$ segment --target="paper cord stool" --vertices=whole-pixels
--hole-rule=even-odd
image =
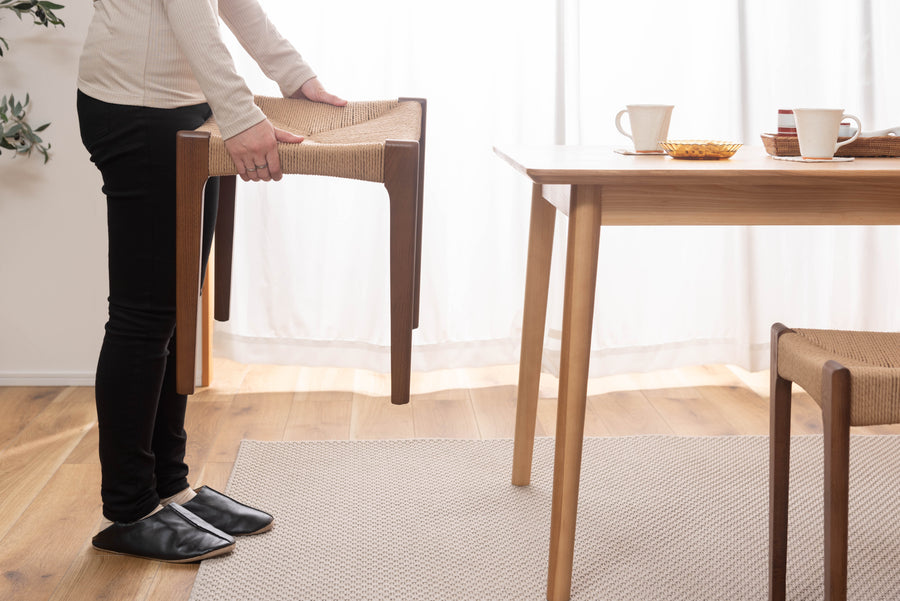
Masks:
[[[771,331],[770,446],[770,522],[769,601],[785,601],[789,496],[791,389],[793,382],[803,388],[822,409],[824,440],[824,601],[847,601],[847,587],[850,427],[900,423],[900,333],[802,329],[790,329],[777,322]]]
[[[330,176],[383,183],[390,197],[391,403],[403,404],[409,401],[412,334],[418,323],[426,102],[423,98],[348,103],[344,108],[300,99],[257,97],[256,102],[275,126],[305,137],[304,143],[277,145],[283,173]],[[229,319],[236,167],[228,154],[215,121],[211,119],[196,130],[177,133],[176,305],[176,382],[178,393],[191,394],[194,390],[198,298],[200,294],[200,261],[204,187],[208,177],[221,176],[220,195],[215,237],[215,318],[221,322]]]

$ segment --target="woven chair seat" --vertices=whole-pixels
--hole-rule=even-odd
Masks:
[[[778,341],[778,372],[785,378],[798,384],[812,396],[821,407],[823,366],[828,360],[834,360],[849,369],[851,375],[850,424],[854,426],[900,423],[900,333],[802,329],[795,329],[782,335]]]
[[[330,176],[376,182],[384,182],[384,149],[386,140],[420,140],[421,106],[420,102],[395,100],[352,102],[342,107],[300,99],[291,99],[256,96],[255,101],[275,127],[303,136],[305,140],[300,144],[278,143],[278,150],[283,173]],[[224,142],[215,120],[212,118],[196,130],[210,132],[209,161],[209,176],[236,175],[238,171],[225,148]]]

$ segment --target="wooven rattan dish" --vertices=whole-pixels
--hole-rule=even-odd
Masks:
[[[743,144],[730,142],[709,140],[672,140],[658,143],[660,147],[671,157],[677,159],[712,160],[730,158]]]
[[[834,155],[838,157],[900,157],[900,136],[880,136],[874,137],[859,138],[848,144],[839,148]],[[775,156],[800,156],[798,139],[796,135],[772,134],[762,134],[761,139],[768,154]],[[839,138],[838,141],[843,141],[848,138]]]

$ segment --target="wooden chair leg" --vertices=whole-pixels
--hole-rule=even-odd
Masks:
[[[520,353],[520,367],[518,383],[512,474],[512,484],[522,486],[530,484],[536,422],[550,273],[556,209],[542,197],[542,185],[534,184],[532,190],[531,211],[523,315],[522,338]]]
[[[418,328],[419,322],[421,259],[423,208],[424,184],[426,117],[427,100],[423,98],[400,98],[399,101],[417,101],[421,106],[421,113],[419,147],[417,196],[417,219],[415,253],[415,275],[413,309],[413,329]]]
[[[211,265],[213,246],[213,237],[209,232],[210,225],[207,220],[216,218],[211,213],[218,210],[219,178],[208,178],[204,190],[202,250],[211,261],[201,261],[202,272],[200,297],[201,309],[200,323],[201,359],[199,364],[200,374],[200,385],[204,387],[210,386],[213,378],[213,359],[212,355],[213,337],[213,325],[214,305],[216,301],[214,270]]]
[[[409,403],[414,302],[418,182],[418,142],[387,140],[385,147],[384,172],[384,183],[390,198],[391,360],[391,403],[396,404]]]
[[[834,361],[829,361],[824,365],[822,394],[823,400],[824,440],[825,453],[824,466],[825,475],[824,494],[824,557],[825,601],[847,601],[848,513],[849,507],[849,453],[850,431],[850,374],[848,369]]]
[[[769,533],[769,601],[786,601],[786,575],[790,453],[791,382],[778,375],[778,341],[781,335],[792,330],[777,322],[772,328],[771,336],[770,391],[770,462]]]
[[[177,133],[176,142],[177,165],[176,172],[176,361],[176,390],[182,394],[192,394],[194,390],[198,305],[200,282],[203,204],[203,192],[208,173],[209,132],[182,131]]]
[[[201,337],[200,386],[207,387],[211,385],[213,374],[212,352],[213,336],[212,320],[213,316],[213,305],[215,301],[214,283],[214,274],[211,265],[207,263],[201,291],[200,301],[201,305],[201,314],[200,321]]]
[[[215,233],[215,312],[215,319],[219,321],[228,321],[230,316],[230,300],[232,269],[235,208],[236,176],[220,176],[219,202]]]

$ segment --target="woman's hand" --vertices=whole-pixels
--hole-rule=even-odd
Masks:
[[[237,167],[238,173],[243,181],[279,181],[283,175],[277,150],[277,142],[294,143],[299,143],[303,141],[303,137],[276,128],[266,119],[232,137],[225,140],[225,147]]]
[[[275,128],[269,120],[264,120],[225,141],[226,149],[237,167],[238,173],[244,181],[279,181],[283,175],[277,150],[277,142],[298,143],[303,142],[303,137]],[[336,106],[346,106],[347,101],[327,92],[317,78],[311,78],[292,94],[290,98],[303,98]]]
[[[318,78],[314,77],[305,82],[300,88],[289,97],[297,99],[302,97],[312,101],[330,104],[336,106],[345,106],[348,101],[326,91]]]

